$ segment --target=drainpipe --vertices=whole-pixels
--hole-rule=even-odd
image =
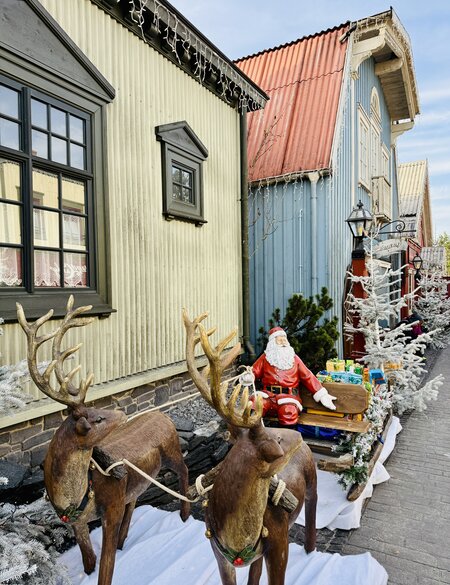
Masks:
[[[351,89],[351,157],[351,208],[354,208],[356,204],[356,163],[355,159],[356,153],[355,143],[356,139],[355,132],[356,125],[355,114],[356,116],[355,107],[355,84],[356,74],[352,74],[350,79]]]
[[[250,284],[249,261],[249,220],[248,216],[249,212],[248,199],[248,172],[247,149],[247,111],[243,108],[240,113],[239,121],[240,123],[240,167],[241,183],[240,187],[241,195],[241,246],[242,268],[242,300],[243,326],[242,343],[245,354],[242,358],[242,363],[253,363],[256,357],[254,348],[250,341]]]
[[[319,172],[315,171],[307,175],[311,185],[311,293],[313,297],[319,293],[318,286],[318,236],[317,213],[317,183],[319,179]]]

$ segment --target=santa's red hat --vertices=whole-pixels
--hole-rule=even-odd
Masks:
[[[268,340],[270,341],[275,338],[279,336],[286,336],[286,332],[280,327],[278,326],[273,328],[269,331],[269,335]]]

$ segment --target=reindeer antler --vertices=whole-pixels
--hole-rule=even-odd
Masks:
[[[83,306],[73,310],[74,298],[71,294],[67,303],[66,314],[62,323],[54,332],[41,336],[37,336],[38,329],[53,317],[53,309],[30,325],[27,321],[23,308],[20,304],[16,302],[18,320],[27,337],[27,355],[28,365],[31,377],[41,391],[49,397],[70,407],[75,407],[83,404],[88,390],[92,383],[94,378],[92,373],[88,375],[86,379],[82,379],[78,388],[73,384],[72,379],[82,366],[75,367],[66,375],[63,368],[64,361],[81,348],[81,343],[62,352],[60,350],[62,338],[70,328],[84,326],[92,322],[93,318],[76,319],[81,314],[90,310],[93,306]],[[40,345],[53,338],[52,353],[52,360],[43,373],[40,372],[37,363],[37,352]],[[51,386],[50,380],[52,372],[55,372],[56,378],[60,386],[58,390]]]
[[[247,428],[258,427],[261,423],[263,407],[261,397],[258,396],[255,402],[255,411],[252,413],[252,406],[248,399],[248,388],[244,388],[241,395],[241,384],[236,385],[227,402],[226,395],[228,382],[222,382],[222,374],[240,353],[241,346],[239,342],[228,352],[222,356],[222,352],[238,332],[234,330],[219,342],[214,350],[209,343],[209,336],[214,333],[215,328],[207,331],[201,323],[209,314],[203,313],[191,321],[185,308],[183,311],[183,319],[187,334],[186,341],[186,359],[189,373],[203,397],[218,413],[223,419],[234,426]],[[195,347],[200,342],[210,364],[201,374],[196,366],[194,353]],[[240,406],[235,405],[240,395]],[[207,381],[208,373],[210,377],[210,387]],[[198,328],[199,334],[195,335]]]

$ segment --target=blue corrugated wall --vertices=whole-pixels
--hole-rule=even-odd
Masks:
[[[369,115],[372,88],[376,87],[379,95],[382,120],[382,141],[390,149],[390,120],[379,79],[375,76],[373,58],[361,64],[354,89],[354,119],[352,123],[350,78],[347,74],[344,83],[339,124],[336,136],[336,146],[331,176],[321,177],[317,184],[317,207],[318,235],[316,244],[312,243],[311,214],[311,184],[307,177],[292,182],[263,185],[252,190],[250,200],[251,341],[256,345],[259,327],[267,327],[269,318],[275,308],[280,308],[283,316],[289,298],[294,293],[300,293],[306,296],[312,296],[312,246],[316,245],[318,269],[318,290],[326,286],[335,303],[331,315],[337,315],[342,328],[342,307],[344,292],[345,276],[350,264],[353,241],[345,220],[352,210],[352,129],[354,133],[355,159],[354,163],[356,203],[360,197],[367,209],[372,209],[371,197],[366,190],[358,185],[358,103]],[[391,183],[396,193],[394,158],[391,155]]]

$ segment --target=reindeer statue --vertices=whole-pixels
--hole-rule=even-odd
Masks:
[[[208,338],[215,330],[206,331],[200,322],[206,318],[207,312],[191,321],[185,310],[183,316],[187,335],[186,356],[189,373],[203,397],[229,425],[235,443],[222,463],[210,494],[206,509],[207,537],[211,538],[211,545],[217,561],[223,585],[236,585],[235,567],[250,565],[248,585],[259,585],[263,558],[266,562],[269,585],[284,585],[288,554],[288,531],[306,502],[305,548],[308,553],[314,550],[316,537],[315,522],[317,495],[316,472],[311,452],[298,432],[288,429],[265,428],[262,424],[262,402],[257,398],[254,412],[248,398],[248,390],[237,385],[227,401],[226,397],[228,382],[222,382],[222,374],[239,354],[240,344],[235,345],[228,354],[221,355],[236,333],[232,332],[213,349]],[[298,499],[298,507],[290,514],[268,501],[270,479],[275,473]],[[201,374],[196,366],[194,356],[195,346],[200,341],[210,365]]]
[[[98,581],[98,585],[111,585],[117,548],[122,549],[127,535],[132,515],[138,496],[146,490],[151,482],[132,469],[122,469],[122,473],[106,476],[90,463],[95,448],[117,462],[125,459],[152,477],[156,476],[163,465],[178,473],[181,493],[186,493],[188,486],[188,472],[184,463],[175,426],[167,416],[159,412],[148,412],[127,421],[124,412],[100,410],[88,407],[84,403],[87,391],[93,380],[92,374],[75,386],[73,379],[81,366],[76,367],[66,374],[63,367],[65,360],[80,348],[81,344],[60,352],[62,337],[70,328],[83,326],[91,322],[93,318],[77,318],[81,314],[91,309],[90,305],[73,309],[73,295],[67,303],[67,312],[59,328],[49,334],[37,336],[38,329],[53,316],[52,310],[32,324],[27,323],[22,306],[17,304],[18,320],[28,339],[27,350],[30,375],[40,390],[49,397],[67,406],[69,415],[57,430],[50,443],[44,464],[44,481],[48,497],[62,521],[71,523],[81,551],[85,573],[89,574],[95,570],[96,558],[89,536],[88,522],[102,517],[103,540]],[[52,360],[42,374],[37,364],[37,350],[42,344],[53,338]],[[185,521],[189,515],[189,503],[183,502],[181,508],[181,518]],[[54,388],[51,383],[54,372],[59,388]]]

